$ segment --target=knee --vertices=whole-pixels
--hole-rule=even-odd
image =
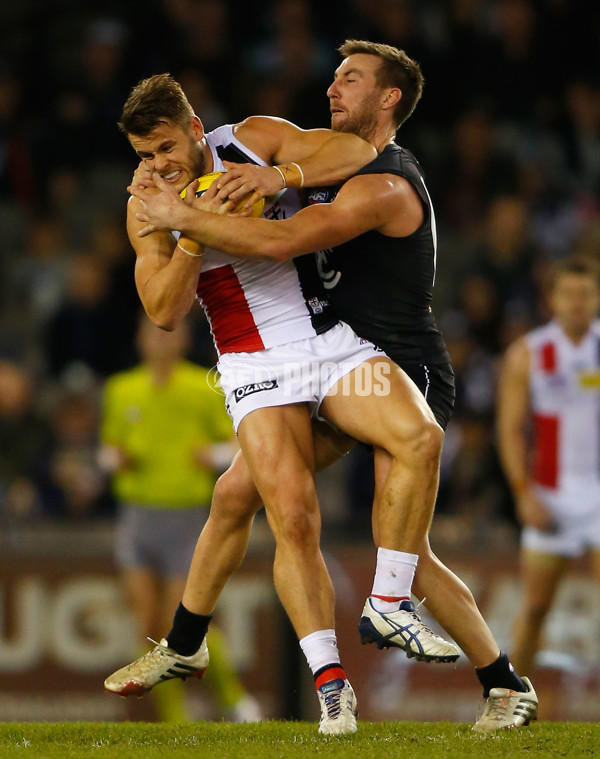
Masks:
[[[284,547],[297,551],[306,551],[318,547],[320,538],[320,527],[321,523],[319,506],[315,496],[314,489],[307,484],[306,489],[302,489],[297,482],[294,492],[290,492],[271,503],[271,508],[267,505],[268,516],[278,547]]]
[[[295,511],[288,511],[278,515],[274,529],[277,546],[296,551],[305,551],[319,546],[320,529],[317,523],[306,510],[297,510]]]
[[[220,476],[214,488],[211,506],[211,518],[236,524],[250,520],[262,506],[262,501],[254,483],[246,466],[234,463],[227,471]]]
[[[399,441],[399,445],[402,457],[409,458],[422,465],[426,464],[437,465],[440,459],[444,435],[443,431],[433,418],[422,417],[419,422],[414,424],[410,430],[408,435],[403,440]]]

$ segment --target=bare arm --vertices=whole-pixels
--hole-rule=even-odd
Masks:
[[[236,126],[234,135],[268,163],[281,165],[282,174],[272,167],[262,167],[251,164],[226,163],[228,171],[220,181],[223,191],[221,198],[229,197],[235,201],[254,191],[264,196],[272,195],[283,188],[282,173],[287,177],[287,186],[298,187],[302,178],[302,186],[310,187],[337,184],[351,176],[376,157],[377,153],[374,147],[355,135],[324,129],[304,130],[283,119],[260,116],[255,116],[247,119]],[[290,162],[300,166],[300,172],[289,172],[285,169]]]
[[[508,349],[502,367],[498,391],[497,420],[499,452],[502,465],[514,497],[517,515],[522,524],[547,529],[551,527],[551,516],[530,487],[529,460],[529,449],[526,431],[527,424],[530,414],[530,390],[529,386],[530,364],[530,354],[525,339],[519,339]]]
[[[220,216],[187,206],[179,197],[174,189],[155,173],[154,180],[162,193],[152,196],[144,188],[132,187],[131,192],[141,200],[143,209],[137,216],[139,221],[149,223],[158,229],[177,228],[196,241],[240,257],[258,257],[276,260],[284,260],[307,253],[336,246],[370,230],[377,230],[386,235],[403,236],[412,233],[422,223],[423,211],[419,198],[409,183],[401,177],[390,175],[360,175],[346,182],[333,202],[328,204],[317,204],[301,210],[289,219],[273,221],[262,218],[241,218],[234,216]],[[217,190],[212,185],[203,197],[209,198]]]
[[[202,266],[202,257],[191,257],[178,245],[170,232],[164,231],[156,231],[142,238],[137,235],[142,226],[136,217],[136,211],[140,211],[140,199],[132,197],[128,203],[127,216],[127,229],[130,241],[136,254],[135,275],[136,286],[142,303],[148,315],[155,325],[166,330],[175,329],[183,320],[194,302],[198,279]],[[188,242],[182,241],[183,245],[194,252]],[[152,187],[145,191],[150,194],[157,192]]]

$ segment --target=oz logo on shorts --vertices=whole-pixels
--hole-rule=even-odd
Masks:
[[[239,387],[234,390],[234,395],[236,402],[239,402],[248,396],[249,396],[258,392],[272,390],[278,387],[278,383],[277,380],[270,380],[268,381],[253,383]]]

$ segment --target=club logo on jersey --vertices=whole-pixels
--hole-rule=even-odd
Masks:
[[[341,272],[331,268],[328,261],[327,256],[332,253],[332,249],[326,249],[315,253],[318,272],[325,289],[333,289],[339,282],[341,278]]]
[[[239,387],[234,390],[234,395],[236,402],[239,402],[245,398],[253,394],[274,389],[278,387],[278,383],[277,380],[270,380],[268,381],[253,383]]]

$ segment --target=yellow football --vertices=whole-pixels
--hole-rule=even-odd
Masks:
[[[212,172],[198,178],[199,184],[196,193],[196,197],[200,197],[223,172]],[[265,199],[261,198],[252,205],[252,217],[259,217],[263,212],[265,204]],[[233,211],[233,213],[241,212],[244,208],[245,200],[241,200]],[[187,187],[181,193],[181,197],[185,198],[187,191]]]

